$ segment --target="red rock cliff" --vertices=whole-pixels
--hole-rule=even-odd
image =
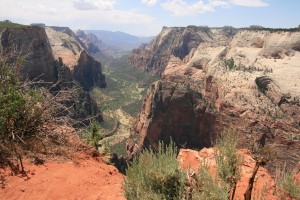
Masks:
[[[234,34],[230,34],[229,29],[210,29],[208,39],[199,43],[198,47],[193,50],[184,58],[172,55],[165,61],[167,64],[162,67],[162,80],[152,85],[145,98],[142,109],[136,123],[132,128],[131,135],[136,141],[130,140],[127,146],[129,154],[137,152],[143,147],[157,144],[159,140],[168,141],[171,135],[178,146],[203,148],[201,147],[209,146],[216,136],[226,127],[234,127],[237,131],[239,139],[239,146],[254,150],[259,147],[270,146],[273,151],[277,153],[276,159],[269,163],[269,169],[274,173],[275,166],[286,162],[289,167],[294,167],[300,158],[300,102],[299,78],[300,73],[298,61],[300,57],[299,46],[300,32],[278,31],[280,32],[241,30]],[[144,53],[151,52],[149,56],[161,63],[162,57],[154,51],[145,48]],[[137,56],[135,60],[145,60],[143,56]],[[177,36],[173,35],[169,40],[175,41]],[[169,43],[168,49],[174,48],[173,43]],[[163,29],[163,33],[169,29]],[[156,38],[164,36],[162,34]]]

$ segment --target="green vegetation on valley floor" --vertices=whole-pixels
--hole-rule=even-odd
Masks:
[[[102,65],[103,72],[106,77],[107,87],[103,89],[99,88],[94,88],[90,93],[94,100],[95,99],[104,115],[104,122],[100,124],[100,130],[105,138],[100,143],[102,147],[110,146],[113,153],[117,153],[119,156],[125,149],[125,144],[124,140],[129,137],[130,128],[134,121],[134,119],[140,112],[143,100],[149,86],[159,78],[141,71],[128,65],[128,56],[122,56]]]

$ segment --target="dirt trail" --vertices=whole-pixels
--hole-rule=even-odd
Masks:
[[[0,199],[20,199],[25,200],[30,199],[57,200],[64,199],[69,200],[73,199],[102,200],[123,200],[125,199],[122,188],[124,178],[117,170],[115,167],[106,164],[102,161],[98,161],[89,157],[82,157],[74,161],[64,161],[66,162],[48,161],[43,165],[37,166],[27,162],[25,166],[29,179],[19,176],[8,176],[8,170],[2,173],[6,174],[5,178],[6,186],[0,189]]]

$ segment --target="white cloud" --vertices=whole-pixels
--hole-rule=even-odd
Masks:
[[[219,7],[226,8],[230,7],[230,3],[226,1],[222,0],[209,0],[209,4],[214,7]]]
[[[117,23],[122,24],[126,23],[130,24],[139,23],[148,23],[153,21],[154,19],[153,17],[149,16],[139,13],[132,11],[114,10],[110,11],[109,11],[104,14],[103,17],[107,16],[110,21],[117,24]]]
[[[157,5],[155,4],[159,1],[157,0],[141,0],[141,3],[146,4],[148,6],[152,6]]]
[[[76,1],[74,2],[73,3],[74,7],[79,10],[90,10],[97,9],[97,5],[96,7],[95,5],[88,2],[80,1]]]
[[[226,8],[232,7],[234,5],[252,7],[260,7],[269,6],[269,4],[263,0],[210,0],[206,3],[203,2],[205,1],[199,0],[195,1],[195,3],[187,3],[187,1],[183,0],[169,0],[166,2],[161,4],[163,8],[174,14],[172,15],[179,16],[184,16],[200,14],[208,12],[213,12],[217,7]]]
[[[164,9],[168,10],[174,14],[176,16],[183,16],[199,14],[203,13],[210,12],[214,11],[214,7],[212,4],[208,3],[206,4],[202,1],[198,1],[192,4],[185,3],[187,2],[183,0],[170,0],[166,2],[162,4],[161,4]]]
[[[50,15],[54,15],[58,14],[58,10],[55,8],[50,8],[42,4],[21,4],[20,6],[24,11],[28,12],[32,12],[40,14]]]
[[[263,0],[230,0],[231,3],[235,5],[243,6],[254,7],[264,7],[269,6],[269,3],[268,3]]]
[[[116,3],[116,0],[100,0],[102,1],[96,0],[74,0],[73,3],[74,7],[79,10],[91,10],[95,9],[110,10],[114,8],[114,4]]]
[[[154,27],[155,18],[140,12],[137,10],[126,10],[115,8],[116,0],[86,0],[82,1],[76,0],[28,0],[24,1],[14,0],[0,0],[0,20],[4,20],[7,19],[15,22],[24,24],[37,23],[44,23],[50,26],[69,26],[70,28],[101,29],[107,30],[112,29],[116,29],[126,31],[124,28],[131,26],[138,26],[142,33],[148,27]]]

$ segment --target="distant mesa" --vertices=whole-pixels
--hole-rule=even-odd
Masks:
[[[35,27],[43,27],[43,28],[47,26],[43,23],[31,23],[30,26]]]

